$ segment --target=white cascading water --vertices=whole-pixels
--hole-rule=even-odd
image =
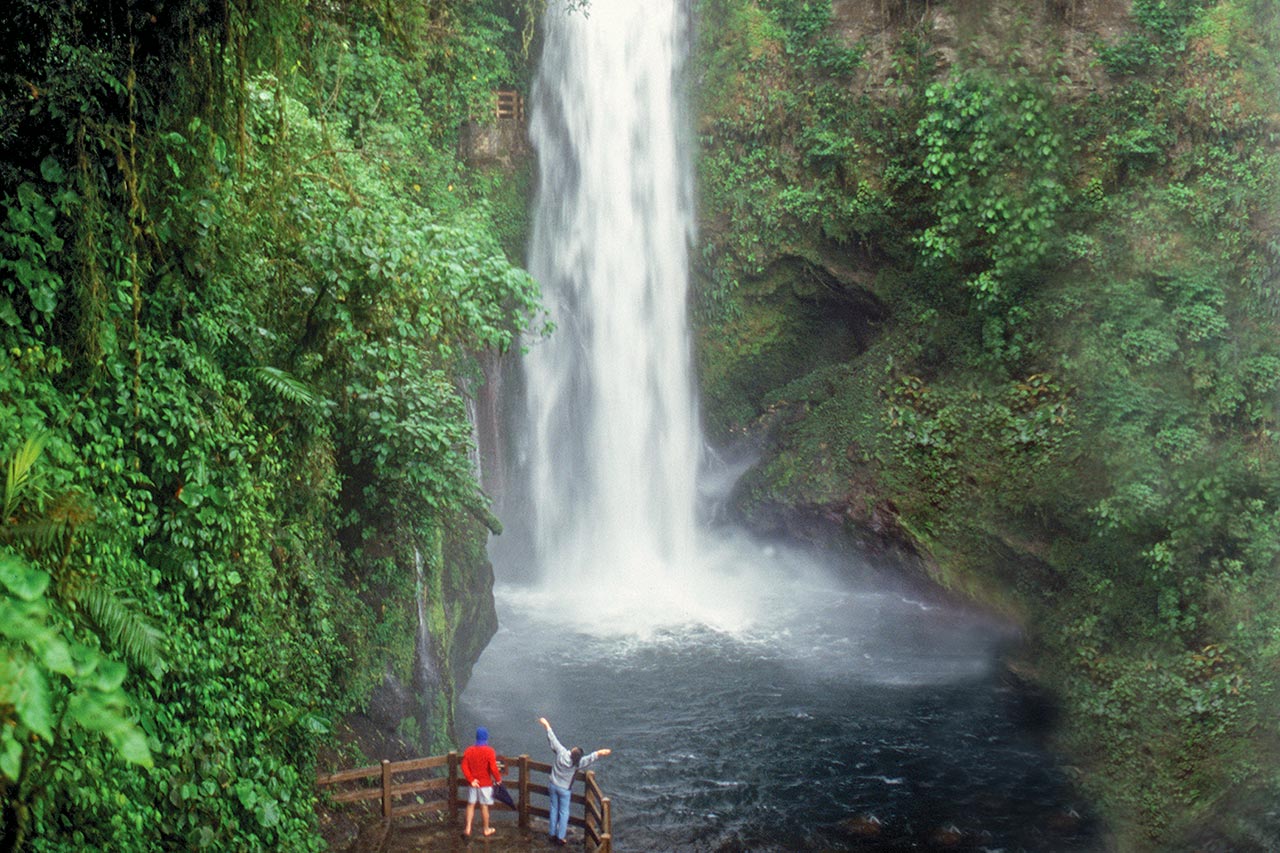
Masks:
[[[688,252],[694,229],[690,163],[681,107],[680,76],[685,55],[686,13],[680,0],[597,0],[581,13],[553,1],[545,14],[545,46],[534,90],[529,131],[540,168],[529,263],[556,328],[551,337],[533,342],[524,363],[528,401],[527,440],[536,559],[546,591],[593,622],[622,629],[689,621],[716,621],[715,592],[702,562],[695,523],[696,480],[702,447],[687,320]]]

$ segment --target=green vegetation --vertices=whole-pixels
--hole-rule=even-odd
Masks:
[[[1067,705],[1060,743],[1084,771],[1083,784],[1112,822],[1123,850],[1178,849],[1193,837],[1218,838],[1239,849],[1264,849],[1280,835],[1263,814],[1280,792],[1278,702],[1280,503],[1276,463],[1280,424],[1280,145],[1276,111],[1280,25],[1274,5],[1250,0],[1136,0],[1126,32],[1109,40],[1093,35],[1090,59],[1064,47],[1092,24],[1075,12],[898,3],[843,11],[839,22],[823,0],[702,1],[701,183],[705,206],[698,309],[709,424],[721,435],[769,426],[773,450],[741,487],[740,509],[758,516],[777,503],[857,516],[864,505],[880,507],[930,555],[938,579],[1016,614],[1031,630],[1028,658]],[[860,299],[880,309],[841,327],[787,326],[800,304],[827,316]],[[799,350],[784,376],[760,370],[754,360],[761,349]],[[838,284],[814,293],[802,280],[814,266]],[[841,358],[833,334],[857,351]]]
[[[434,749],[448,741],[453,692],[493,626],[481,540],[488,511],[465,459],[469,436],[459,384],[478,378],[477,353],[508,347],[536,310],[534,284],[507,260],[519,254],[529,173],[476,175],[457,160],[457,128],[502,85],[523,86],[537,0],[432,0],[399,8],[369,0],[142,4],[17,0],[8,23],[21,40],[0,61],[0,449],[6,477],[0,540],[0,850],[316,850],[314,764],[342,717],[364,709],[388,672],[424,696],[400,730]],[[1028,658],[1067,705],[1060,739],[1127,850],[1172,849],[1200,836],[1246,850],[1275,841],[1264,814],[1280,793],[1279,653],[1280,478],[1276,469],[1280,389],[1280,124],[1280,10],[1269,0],[1134,0],[1126,32],[1079,47],[1091,23],[1079,4],[843,3],[840,22],[826,0],[698,0],[702,231],[696,307],[708,421],[719,437],[769,426],[772,446],[739,495],[748,516],[779,503],[854,516],[876,508],[929,554],[938,579],[1015,613],[1032,632]],[[414,657],[419,596],[431,631],[429,675]]]
[[[343,716],[363,709],[388,669],[406,685],[414,680],[415,595],[426,596],[439,680],[417,716],[425,747],[448,742],[452,708],[455,640],[471,655],[493,625],[481,542],[487,510],[466,458],[470,435],[458,383],[478,375],[475,353],[508,347],[536,308],[534,283],[503,254],[505,207],[524,208],[510,191],[483,197],[503,179],[473,175],[457,159],[457,131],[468,116],[488,113],[491,89],[520,82],[519,3],[439,0],[394,9],[384,3],[58,3],[18,0],[8,22],[19,41],[0,65],[0,453],[8,468],[0,550],[0,850],[315,850],[315,755]]]

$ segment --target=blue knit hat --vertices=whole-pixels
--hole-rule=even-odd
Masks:
[[[488,741],[488,736],[489,736],[487,728],[483,727],[478,727],[476,731],[476,736],[475,740],[478,745],[486,745]]]

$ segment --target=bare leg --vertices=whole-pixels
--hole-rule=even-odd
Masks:
[[[482,803],[480,807],[481,810],[484,836],[488,836],[493,834],[497,831],[489,827],[489,807]]]
[[[475,806],[475,802],[468,802],[465,813],[465,828],[462,834],[469,836],[471,832]]]

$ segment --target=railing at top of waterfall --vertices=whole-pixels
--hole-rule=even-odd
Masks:
[[[524,118],[524,99],[518,91],[512,90],[496,90],[494,94],[495,102],[495,118],[500,120],[505,119],[513,119],[523,124]]]
[[[457,793],[467,784],[459,771],[460,756],[456,751],[444,755],[394,762],[383,760],[380,764],[317,776],[317,787],[334,789],[330,796],[333,803],[380,801],[382,818],[391,819],[432,812],[446,813],[454,823],[466,800]],[[530,830],[532,817],[550,818],[549,808],[533,804],[533,795],[549,800],[549,787],[534,780],[533,774],[549,775],[552,765],[531,760],[528,755],[510,757],[499,755],[497,759],[506,766],[504,785],[517,796],[515,808],[496,802],[491,808],[495,814],[515,812],[520,830]],[[603,794],[591,770],[578,774],[582,781],[582,793],[573,792],[569,825],[583,828],[584,849],[593,853],[612,853],[611,810],[610,799]],[[573,813],[580,805],[581,813]]]

